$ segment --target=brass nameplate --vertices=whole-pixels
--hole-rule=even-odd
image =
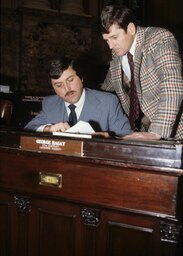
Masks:
[[[49,186],[55,187],[62,188],[62,174],[55,174],[47,172],[42,173],[41,171],[39,174],[39,183],[40,185]]]
[[[74,140],[54,139],[44,137],[37,137],[25,136],[21,136],[20,141],[20,148],[24,150],[34,151],[38,152],[42,152],[58,154],[66,155],[79,156],[83,156],[83,142],[81,141]]]

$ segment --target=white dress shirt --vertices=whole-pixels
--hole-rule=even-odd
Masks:
[[[129,79],[131,82],[131,73],[129,64],[127,56],[127,54],[123,55],[125,56],[121,56],[121,58],[122,68],[125,74]],[[134,40],[134,41],[129,51],[133,56],[133,60],[134,58],[135,51],[136,41],[136,36]]]
[[[75,110],[77,117],[77,121],[79,118],[81,113],[85,100],[85,90],[84,88],[81,96],[78,102],[74,104],[76,106]],[[40,125],[42,126],[38,127],[36,131],[39,132],[43,132],[43,131],[45,127],[45,126],[50,125],[52,124],[46,124],[44,125]],[[70,110],[68,106],[72,103],[65,102],[65,104],[68,115],[69,117],[70,111]]]

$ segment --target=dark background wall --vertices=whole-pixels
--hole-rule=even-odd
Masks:
[[[20,91],[24,94],[47,94],[51,93],[47,78],[47,64],[50,58],[54,56],[67,56],[75,58],[81,55],[86,62],[86,74],[88,69],[93,73],[87,74],[89,85],[100,82],[103,78],[106,66],[110,57],[110,53],[107,46],[103,41],[99,31],[99,16],[102,5],[106,3],[116,3],[123,2],[133,9],[141,25],[148,26],[161,26],[170,29],[175,35],[179,43],[181,52],[183,52],[183,17],[182,13],[183,7],[183,0],[143,0],[129,0],[123,1],[117,0],[110,1],[94,0],[83,0],[83,13],[76,14],[62,11],[58,0],[50,0],[48,9],[25,7],[25,1],[21,0],[1,0],[1,6],[1,84],[9,84],[12,91]]]

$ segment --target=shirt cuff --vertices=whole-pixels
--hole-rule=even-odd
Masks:
[[[43,132],[44,128],[49,125],[52,125],[50,124],[45,124],[47,125],[42,125],[37,128],[36,131],[37,132]]]

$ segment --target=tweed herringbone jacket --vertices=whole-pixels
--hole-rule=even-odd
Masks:
[[[134,77],[137,89],[137,92],[141,109],[144,114],[150,121],[150,125],[148,131],[154,132],[158,134],[163,138],[167,139],[174,135],[177,140],[183,139],[183,114],[181,109],[181,104],[183,100],[183,89],[182,66],[177,42],[172,34],[165,29],[152,27],[138,27],[137,32],[136,47],[134,59]],[[127,92],[125,89],[126,85],[122,69],[120,57],[113,54],[113,58],[110,63],[110,67],[107,75],[102,87],[103,90],[114,91],[117,93],[123,108],[127,115],[129,115],[129,97]]]

